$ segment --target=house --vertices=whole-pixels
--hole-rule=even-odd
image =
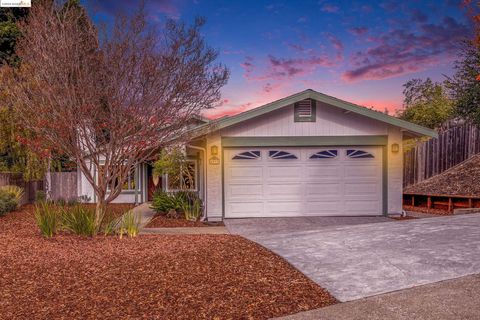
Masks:
[[[193,131],[191,140],[185,149],[191,160],[189,168],[195,178],[188,183],[192,190],[197,191],[204,201],[207,220],[220,220],[224,218],[314,216],[348,216],[381,215],[402,212],[402,187],[403,163],[402,141],[408,138],[428,136],[436,137],[435,131],[404,121],[380,112],[362,107],[309,89],[237,115],[199,124]],[[173,179],[154,176],[150,164],[141,164],[125,185],[125,189],[115,202],[143,202],[151,200],[151,195],[154,189],[174,190]],[[95,201],[92,189],[84,178],[79,180],[79,195],[88,195]]]

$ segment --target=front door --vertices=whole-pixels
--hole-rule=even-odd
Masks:
[[[162,179],[161,175],[159,175],[155,174],[152,166],[148,164],[147,169],[147,188],[148,192],[147,194],[147,198],[148,202],[153,200],[153,195],[155,191],[162,188]]]

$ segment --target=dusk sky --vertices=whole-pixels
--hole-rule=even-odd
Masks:
[[[197,15],[207,18],[207,23],[203,30],[206,41],[220,52],[218,61],[227,65],[231,72],[231,78],[223,90],[222,106],[208,112],[209,118],[241,112],[309,88],[355,103],[372,107],[382,111],[386,108],[392,113],[402,105],[402,86],[408,79],[429,77],[435,80],[444,80],[443,74],[451,75],[459,40],[471,35],[471,26],[460,1],[265,1],[149,0],[146,6],[152,21],[161,21],[168,17],[191,23]],[[131,12],[135,5],[135,1],[127,0],[103,0],[97,16],[108,17],[116,10]]]

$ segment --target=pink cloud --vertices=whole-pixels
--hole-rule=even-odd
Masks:
[[[267,55],[267,60],[260,63],[250,56],[247,56],[241,66],[244,70],[244,76],[247,80],[254,81],[280,81],[305,76],[310,74],[322,67],[333,67],[343,60],[343,55],[344,47],[342,41],[330,34],[325,35],[330,41],[335,53],[335,57],[315,52],[315,49],[307,48],[299,44],[286,44],[296,52],[295,57],[286,58],[282,57],[278,57],[271,54]]]
[[[458,43],[471,32],[469,28],[450,17],[445,17],[440,24],[422,24],[418,32],[411,32],[401,29],[394,29],[378,37],[370,37],[369,39],[374,45],[364,51],[357,52],[351,56],[350,61],[352,68],[344,73],[341,77],[346,81],[375,80],[388,78],[420,71],[425,69],[430,66],[446,59],[451,59],[456,52]]]

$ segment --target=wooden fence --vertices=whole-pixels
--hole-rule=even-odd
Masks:
[[[51,186],[50,195],[53,200],[63,199],[68,200],[78,197],[77,190],[77,172],[51,172]],[[15,185],[23,188],[25,192],[24,198],[22,199],[21,204],[31,203],[35,201],[37,191],[42,190],[42,191],[46,190],[46,183],[44,180],[32,181],[24,181],[21,173],[0,173],[0,186],[11,185]]]
[[[438,139],[431,139],[424,142],[420,142],[412,149],[404,153],[404,170],[403,181],[404,187],[410,185],[414,184],[440,173],[458,164],[476,154],[480,152],[480,129],[470,124],[463,124],[463,125],[450,128],[440,133]]]
[[[77,172],[51,172],[51,187],[50,193],[51,199],[56,200],[61,199],[68,200],[73,199],[78,197],[77,188]]]

